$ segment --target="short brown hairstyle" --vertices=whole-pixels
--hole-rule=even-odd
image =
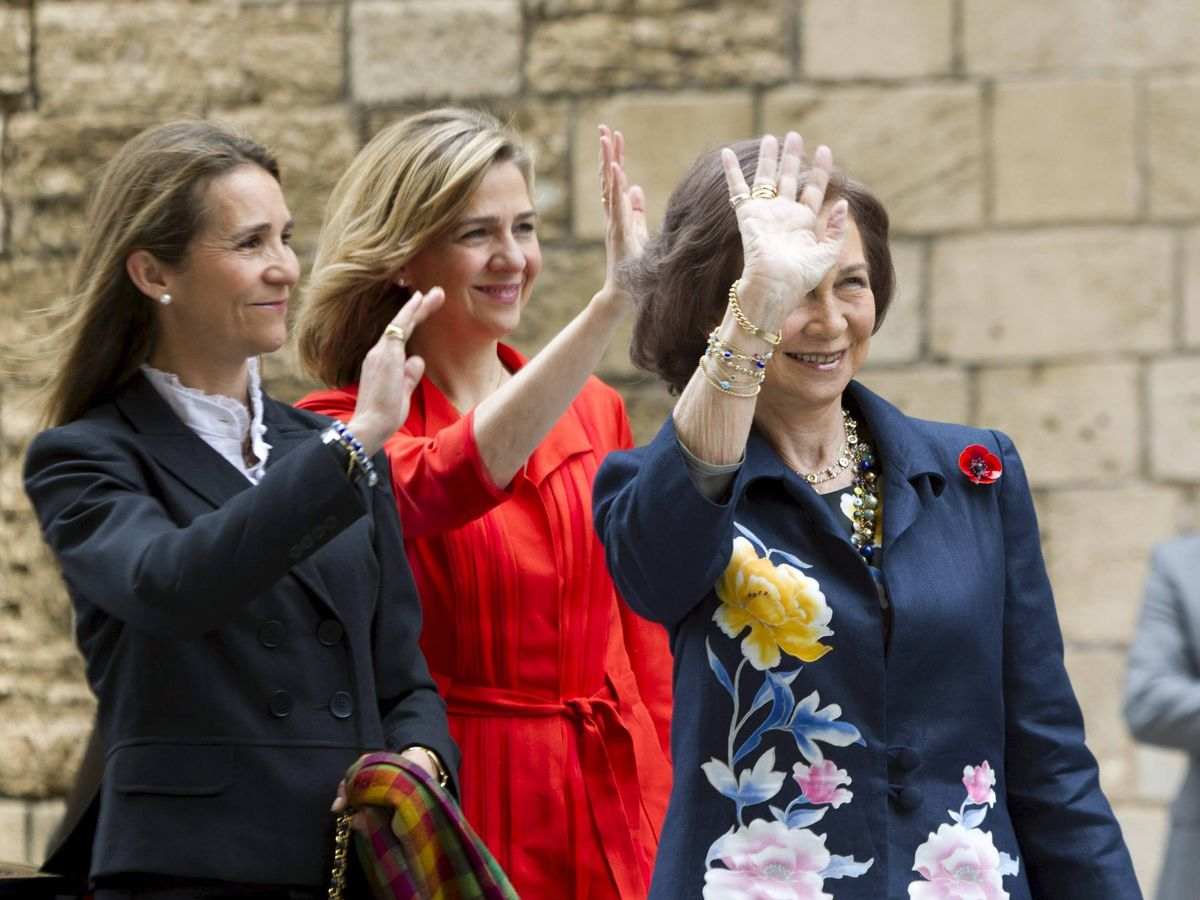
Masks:
[[[670,196],[661,231],[649,242],[643,254],[623,269],[622,275],[633,292],[637,306],[631,351],[634,364],[663,378],[673,393],[679,393],[691,378],[706,344],[707,335],[724,314],[729,285],[742,273],[743,253],[736,219],[728,202],[728,191],[719,152],[714,150],[699,157]],[[883,205],[862,185],[835,171],[826,192],[826,203],[844,197],[861,235],[876,307],[876,332],[883,321],[894,292],[895,275],[888,241],[889,219]],[[752,139],[731,145],[749,182],[757,165],[760,139]]]

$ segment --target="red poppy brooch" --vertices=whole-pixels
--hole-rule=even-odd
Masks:
[[[989,485],[997,481],[1001,476],[1003,469],[1000,459],[983,446],[978,444],[973,444],[966,447],[960,454],[958,461],[959,468],[971,482],[981,485]]]

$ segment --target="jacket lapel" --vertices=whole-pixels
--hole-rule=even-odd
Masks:
[[[215,507],[219,507],[238,493],[250,487],[250,482],[179,419],[146,378],[138,371],[121,390],[113,402],[141,436],[142,447],[179,481]]]
[[[912,420],[895,407],[856,382],[852,382],[846,390],[862,412],[882,464],[883,486],[883,542],[885,559],[921,514],[925,505],[939,497],[945,485],[945,475],[937,454],[929,442],[914,426]]]

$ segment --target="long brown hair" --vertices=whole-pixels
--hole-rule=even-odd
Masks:
[[[723,317],[729,285],[741,274],[743,255],[737,221],[728,204],[728,192],[718,150],[699,157],[670,196],[661,231],[648,243],[644,253],[625,268],[621,274],[633,291],[637,304],[631,349],[633,363],[663,378],[673,393],[680,392],[692,376],[709,332]],[[862,185],[835,171],[828,184],[826,203],[844,197],[862,238],[876,309],[876,331],[882,323],[894,293],[895,277],[888,241],[889,217],[879,200]],[[753,138],[732,145],[748,181],[753,178],[761,140]]]
[[[153,302],[139,291],[126,272],[126,259],[133,250],[148,250],[162,263],[173,266],[183,265],[191,239],[202,229],[205,212],[202,194],[211,180],[242,165],[257,165],[279,180],[277,160],[261,145],[218,124],[188,119],[146,129],[126,143],[106,165],[87,209],[84,243],[76,259],[62,321],[46,340],[60,349],[61,358],[46,389],[43,422],[53,427],[75,420],[92,407],[110,398],[150,355],[155,331]]]
[[[311,275],[296,329],[299,356],[306,369],[326,384],[337,386],[356,382],[366,353],[412,292],[395,284],[396,273],[423,248],[454,225],[492,165],[510,161],[518,166],[531,193],[533,189],[532,159],[514,134],[487,112],[446,107],[411,116],[382,130],[360,151],[334,189],[328,201]]]

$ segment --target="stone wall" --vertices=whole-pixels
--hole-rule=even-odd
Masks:
[[[766,129],[792,129],[833,146],[843,166],[876,189],[893,213],[901,291],[863,379],[914,414],[1005,428],[1021,447],[1036,489],[1045,546],[1090,738],[1147,887],[1152,883],[1164,830],[1164,807],[1181,771],[1177,755],[1133,746],[1119,719],[1120,685],[1149,545],[1200,521],[1200,56],[1200,4],[1165,0],[406,0],[0,0],[0,338],[17,343],[40,326],[26,311],[54,300],[80,236],[82,204],[97,166],[124,140],[149,123],[184,114],[232,120],[279,151],[302,251],[310,250],[330,183],[370,133],[411,110],[446,101],[483,105],[513,120],[536,147],[547,266],[519,342],[534,350],[578,309],[600,282],[603,261],[595,183],[595,125],[604,120],[629,135],[632,174],[646,186],[655,218],[680,170],[699,150]],[[68,634],[69,612],[19,486],[19,459],[36,421],[29,400],[44,366],[4,366],[0,392],[0,797],[0,858],[38,860],[89,721],[91,705]],[[626,393],[640,438],[649,436],[669,405],[662,391],[630,367],[623,345],[612,348],[602,373]],[[306,387],[285,359],[269,366],[273,391],[290,398]]]

